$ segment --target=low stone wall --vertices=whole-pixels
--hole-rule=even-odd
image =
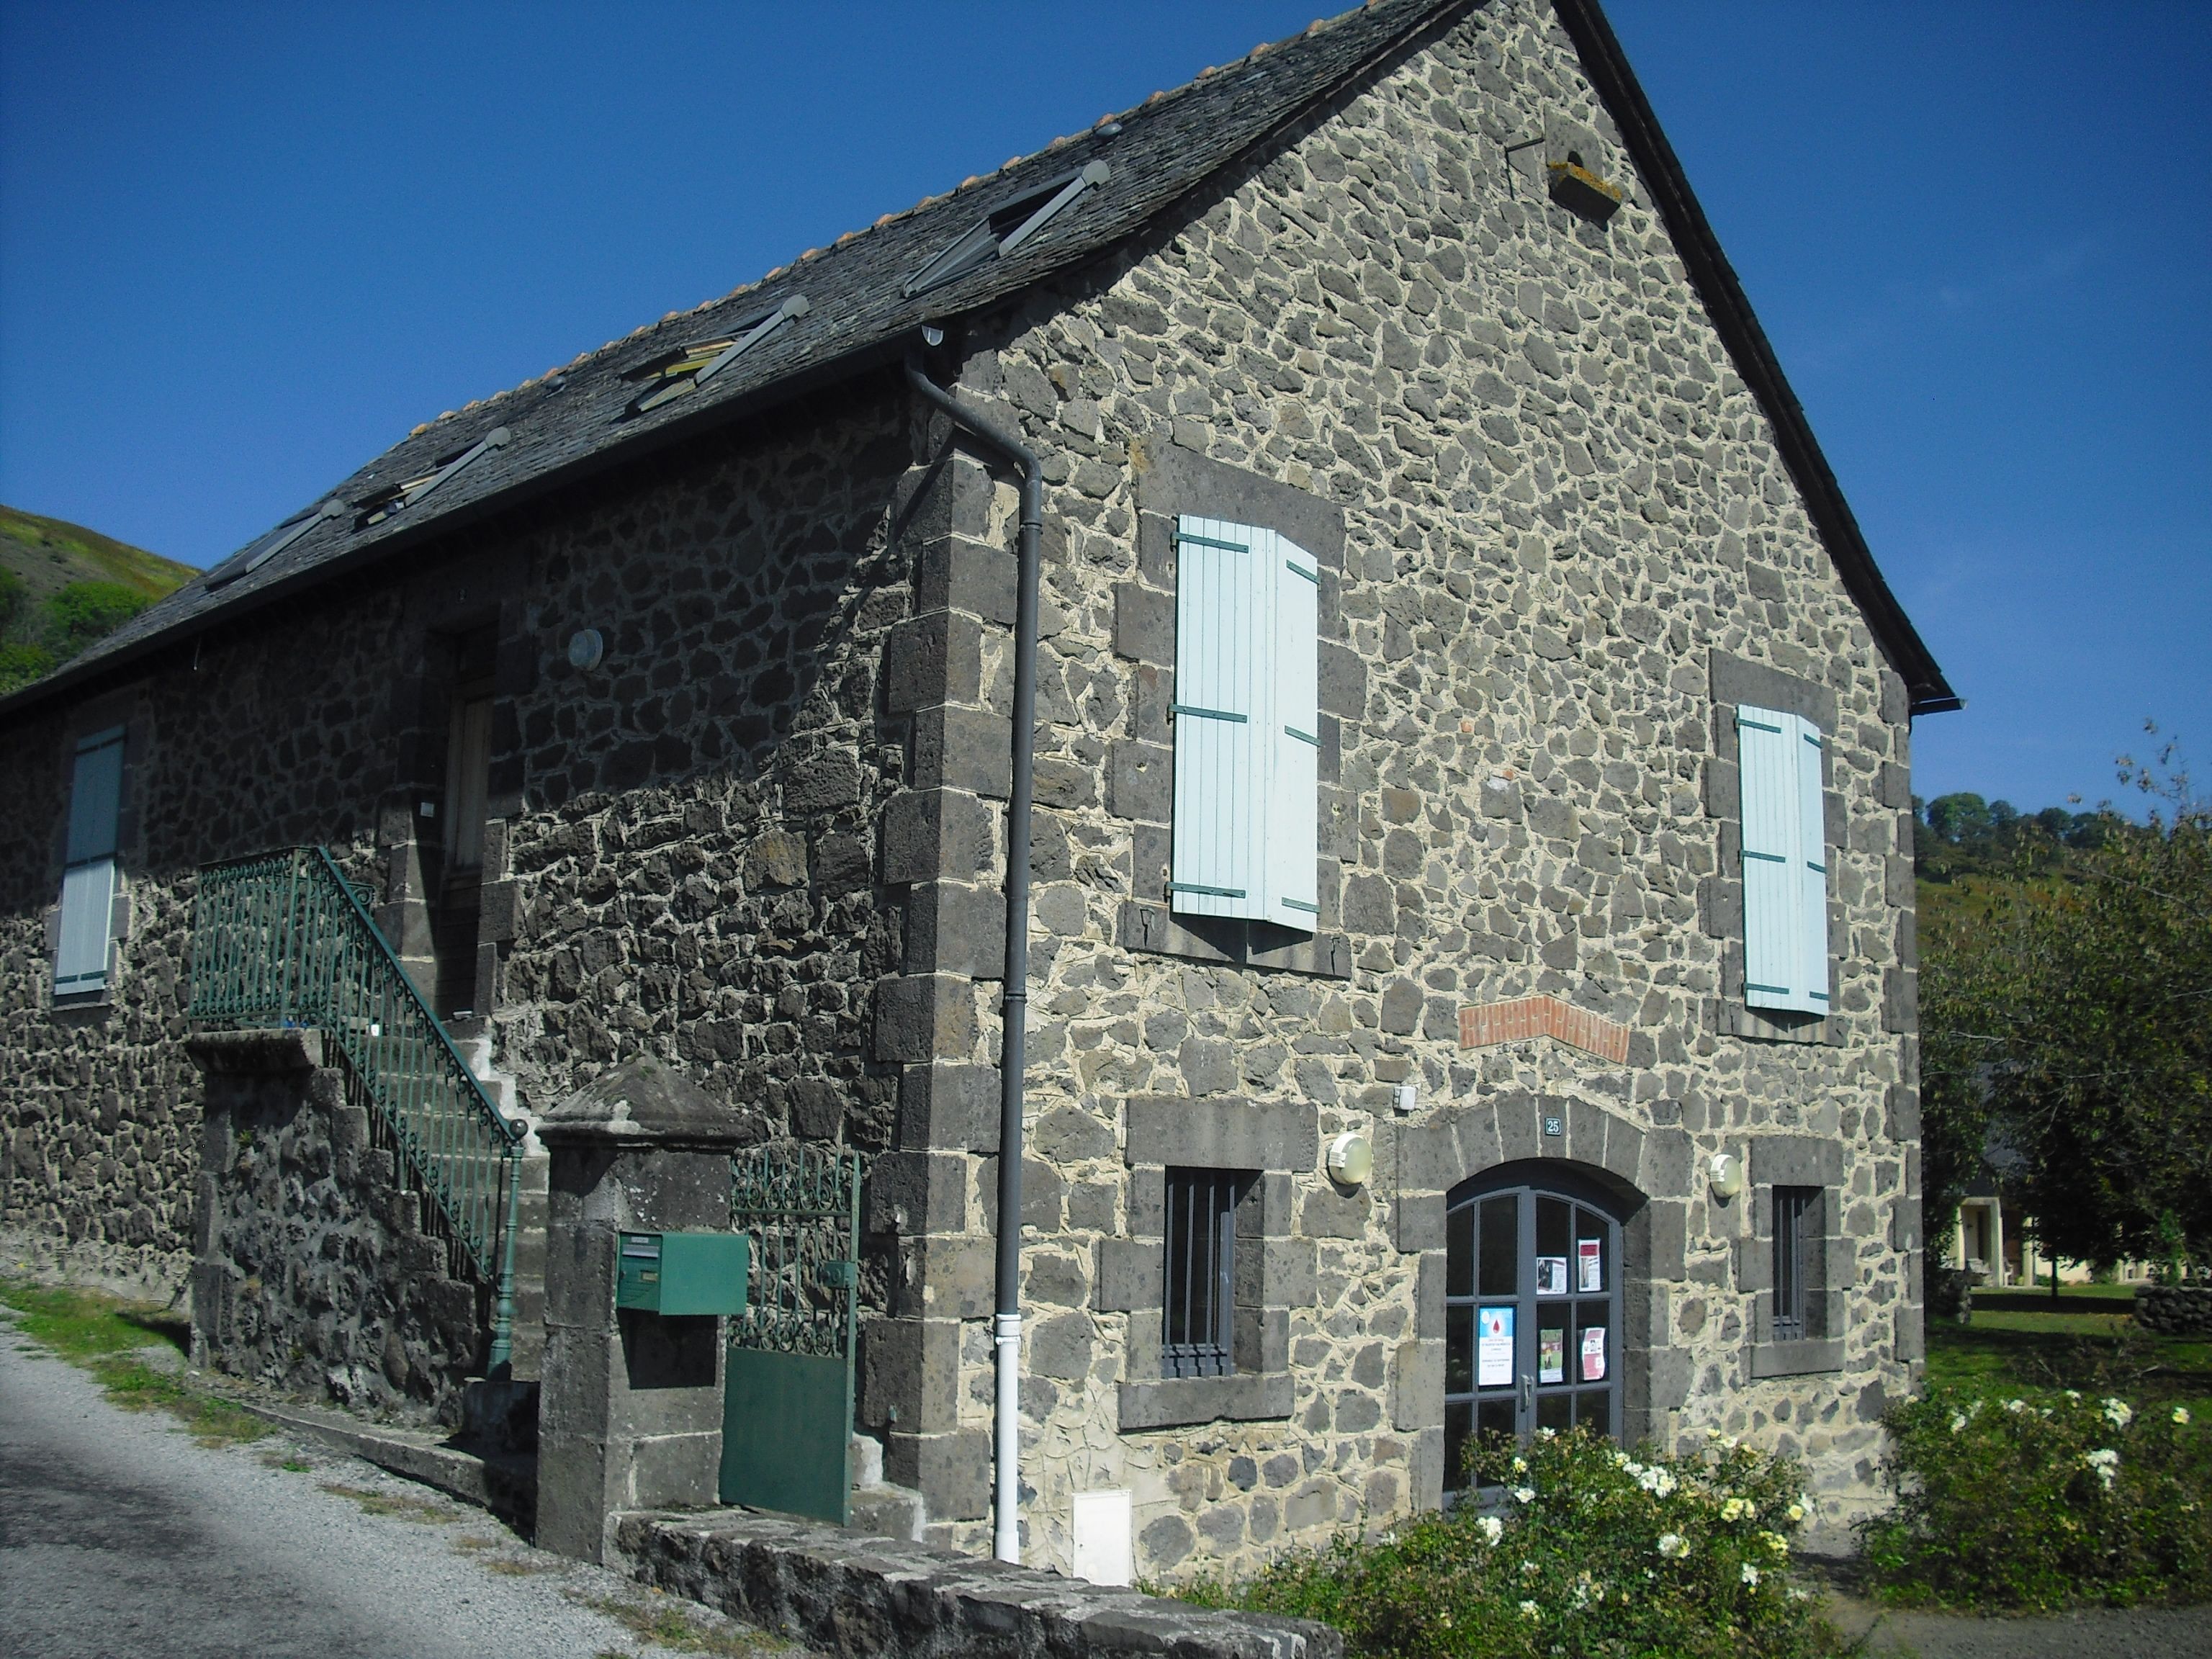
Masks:
[[[632,1514],[616,1523],[617,1548],[639,1580],[847,1659],[1103,1659],[1172,1654],[1178,1659],[1342,1659],[1342,1635],[1327,1625],[1259,1614],[1208,1611],[1150,1595],[822,1525],[740,1510],[701,1514]]]
[[[2172,1336],[2212,1335],[2212,1287],[2193,1286],[2142,1285],[2135,1291],[2134,1318],[2138,1326],[2157,1334]]]
[[[319,1034],[310,1030],[203,1033],[187,1045],[205,1074],[205,1114],[193,1284],[194,1344],[203,1364],[264,1383],[324,1395],[353,1410],[460,1425],[466,1378],[482,1371],[489,1341],[489,1293],[470,1279],[453,1276],[453,1254],[446,1240],[424,1228],[426,1200],[396,1181],[393,1152],[376,1142],[370,1112],[351,1095],[344,1072],[324,1066]]]
[[[181,1301],[189,1285],[191,1256],[153,1244],[124,1244],[94,1239],[75,1239],[26,1228],[0,1228],[0,1273],[46,1284],[93,1287],[137,1301],[167,1304]]]

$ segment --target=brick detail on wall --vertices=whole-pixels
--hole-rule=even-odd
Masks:
[[[1629,1028],[1587,1010],[1576,1008],[1554,997],[1540,994],[1484,1006],[1462,1008],[1459,1012],[1459,1045],[1465,1049],[1538,1037],[1549,1038],[1617,1064],[1628,1062]]]

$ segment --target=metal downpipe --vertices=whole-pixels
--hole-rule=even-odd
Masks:
[[[1006,885],[1006,915],[1002,1004],[1002,1037],[994,1342],[994,1556],[1002,1561],[1020,1562],[1018,1427],[1021,1322],[1019,1285],[1033,757],[1043,479],[1037,453],[966,408],[908,362],[904,371],[912,390],[965,430],[1017,464],[1022,471]]]

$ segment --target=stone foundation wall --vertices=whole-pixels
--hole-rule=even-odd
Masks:
[[[222,1033],[193,1040],[194,1056],[207,1067],[192,1299],[196,1358],[236,1376],[330,1398],[356,1410],[459,1425],[465,1379],[483,1375],[490,1336],[493,1285],[478,1283],[437,1224],[432,1201],[399,1180],[398,1157],[341,1066],[325,1066],[318,1033],[295,1030]]]

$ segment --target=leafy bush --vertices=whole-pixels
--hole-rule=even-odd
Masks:
[[[1344,1535],[1326,1550],[1290,1555],[1245,1584],[1205,1583],[1181,1592],[1189,1600],[1322,1620],[1343,1630],[1352,1653],[1415,1659],[1551,1659],[1551,1656],[1679,1656],[1682,1659],[1790,1659],[1843,1650],[1813,1596],[1790,1582],[1788,1549],[1805,1516],[1796,1466],[1717,1438],[1704,1456],[1661,1457],[1641,1447],[1633,1455],[1598,1436],[1582,1431],[1540,1437],[1523,1455],[1509,1443],[1484,1445],[1475,1462],[1480,1480],[1505,1487],[1503,1510],[1493,1514],[1472,1504],[1413,1518],[1375,1540]]]
[[[45,600],[45,642],[58,659],[67,659],[107,635],[146,608],[151,600],[144,594],[118,582],[81,581],[68,584]]]
[[[1859,1523],[1862,1548],[1873,1579],[1893,1601],[2043,1610],[2099,1601],[2114,1605],[2212,1601],[2212,1440],[2182,1405],[2138,1406],[2121,1397],[2065,1389],[1990,1401],[1941,1389],[1893,1408],[1885,1419],[1893,1445],[1885,1472],[1899,1495],[1895,1510]]]
[[[21,643],[0,643],[0,696],[30,684],[50,671],[56,664],[52,653],[38,645]]]

